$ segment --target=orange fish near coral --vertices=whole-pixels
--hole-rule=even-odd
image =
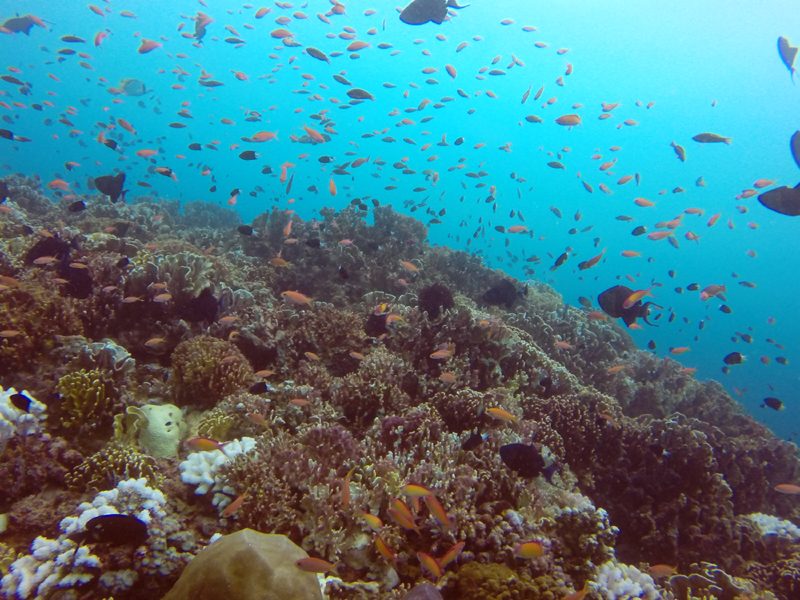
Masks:
[[[774,489],[780,493],[790,495],[800,495],[800,485],[790,484],[778,484]]]
[[[538,541],[532,541],[530,542],[522,543],[516,546],[514,550],[515,555],[519,558],[538,558],[544,555],[544,551],[542,543]]]
[[[195,438],[185,442],[185,444],[195,451],[200,451],[211,452],[215,450],[218,450],[224,453],[223,449],[229,442],[221,443],[215,440],[208,438]]]
[[[283,291],[281,295],[283,299],[293,304],[301,305],[302,304],[310,306],[312,305],[312,300],[308,297],[301,293],[294,291]]]
[[[331,571],[335,571],[339,564],[340,563],[331,563],[322,559],[310,557],[296,560],[295,565],[300,569],[307,572],[323,574]]]

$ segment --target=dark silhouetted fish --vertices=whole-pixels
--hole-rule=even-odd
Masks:
[[[792,47],[788,38],[782,36],[778,38],[778,48],[779,54],[783,62],[789,71],[793,82],[793,76],[796,71],[794,64],[798,51],[798,47]]]
[[[744,357],[741,353],[737,352],[732,352],[724,357],[723,360],[727,365],[736,365],[740,364],[744,361]]]
[[[121,195],[124,202],[124,195],[125,191],[122,190],[125,180],[125,173],[120,173],[114,176],[106,175],[94,178],[94,185],[101,193],[110,197],[112,203],[116,202]]]
[[[258,395],[266,393],[270,391],[273,391],[270,387],[266,382],[262,381],[252,385],[249,389],[249,393]]]
[[[253,234],[254,230],[252,226],[242,225],[241,225],[237,227],[237,231],[242,235],[247,236],[253,236]]]
[[[27,15],[20,17],[15,17],[7,19],[1,26],[13,33],[22,32],[29,36],[30,30],[34,24],[33,20]]]
[[[488,436],[488,434],[482,434],[478,432],[474,432],[464,441],[461,447],[465,451],[471,451],[477,449],[485,440]]]
[[[219,301],[213,294],[211,287],[207,287],[201,291],[199,295],[188,302],[179,312],[180,318],[186,321],[197,323],[198,322],[206,322],[210,323],[216,320],[217,315],[219,308]]]
[[[147,526],[144,522],[131,515],[111,514],[95,517],[87,522],[85,531],[80,531],[67,536],[72,540],[79,543],[100,543],[118,546],[130,545],[138,547],[144,544],[149,536]]]
[[[482,296],[483,300],[488,304],[498,306],[502,305],[508,309],[512,308],[514,304],[520,297],[522,293],[517,290],[513,283],[504,279],[493,286]]]
[[[768,191],[759,195],[758,199],[761,204],[767,208],[777,213],[789,216],[800,216],[800,183],[793,188],[786,186],[779,187]],[[793,134],[790,143],[790,148],[794,161],[800,169],[800,129]]]
[[[649,325],[656,326],[648,320],[651,305],[661,309],[661,307],[652,302],[647,302],[643,304],[641,300],[637,301],[634,305],[627,309],[623,307],[625,302],[635,291],[625,286],[617,285],[605,291],[598,296],[598,302],[603,311],[615,318],[622,318],[627,326],[635,323],[637,318],[641,318]]]
[[[776,398],[772,397],[768,397],[764,399],[764,403],[760,406],[763,408],[768,407],[773,409],[779,411],[783,410],[783,405],[782,401]]]
[[[8,198],[10,194],[10,190],[8,186],[5,181],[0,181],[0,203],[4,202]]]
[[[73,213],[80,212],[86,209],[86,205],[84,201],[80,200],[74,202],[68,206],[68,211]]]
[[[442,23],[447,15],[447,7],[459,9],[469,5],[459,6],[455,0],[414,0],[400,13],[400,20],[407,24],[414,25],[421,25],[432,21],[438,24]]]
[[[561,468],[556,463],[546,466],[545,461],[541,454],[541,451],[535,447],[519,443],[514,443],[500,447],[500,456],[503,462],[511,469],[517,472],[521,478],[531,479],[543,474],[549,483],[552,483],[552,475]]]
[[[10,396],[10,401],[14,407],[21,411],[28,413],[29,411],[32,399],[24,393],[16,393]]]

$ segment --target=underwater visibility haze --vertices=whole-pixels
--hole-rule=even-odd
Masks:
[[[421,599],[800,599],[800,468],[798,434],[800,155],[800,12],[794,2],[701,2],[417,0],[408,3],[320,0],[250,4],[208,1],[0,2],[0,414],[0,589],[7,598],[242,598]]]

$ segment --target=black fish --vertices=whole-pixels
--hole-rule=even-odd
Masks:
[[[237,227],[237,231],[242,235],[247,236],[252,236],[254,231],[252,226],[242,225],[241,225]]]
[[[744,361],[744,357],[741,353],[737,352],[733,352],[724,357],[723,361],[728,365],[736,365],[740,364]]]
[[[311,248],[319,248],[321,247],[321,243],[320,239],[316,238],[311,238],[306,241],[306,245]]]
[[[257,154],[253,151],[251,150],[247,150],[240,153],[239,156],[242,160],[254,160],[257,158]]]
[[[13,141],[14,139],[14,133],[9,130],[4,129],[0,129],[0,138],[8,139]]]
[[[266,393],[269,391],[272,391],[269,385],[265,382],[261,381],[253,385],[248,389],[249,393],[258,395]]]
[[[202,147],[201,144],[197,143],[191,143],[193,144],[189,144],[188,147],[190,150],[199,151],[200,151]]]
[[[346,280],[348,279],[350,275],[344,266],[340,265],[338,268],[338,274],[341,279]]]
[[[483,301],[488,304],[497,306],[502,305],[510,310],[520,296],[520,295],[513,283],[505,279],[492,286],[483,296]]]
[[[782,36],[778,38],[778,49],[780,57],[789,71],[793,82],[793,77],[796,70],[794,66],[795,59],[798,53],[798,48],[791,46],[789,39]]]
[[[699,289],[699,284],[695,283],[693,283],[686,286],[686,289],[689,291],[698,291]]]
[[[80,200],[76,201],[69,205],[67,211],[75,213],[80,212],[86,209],[86,205],[84,201]]]
[[[474,432],[462,443],[462,450],[467,451],[471,451],[477,449],[485,440],[488,436],[488,434],[482,434],[478,432]]]
[[[518,473],[521,478],[531,479],[543,474],[547,481],[552,484],[552,477],[554,473],[560,469],[556,462],[547,467],[540,451],[536,447],[518,443],[500,446],[500,456],[505,465]]]
[[[598,296],[598,302],[603,311],[615,318],[622,318],[627,326],[635,323],[637,318],[641,318],[649,325],[656,326],[648,320],[651,305],[659,308],[663,308],[652,302],[642,303],[641,299],[632,306],[627,309],[623,307],[625,301],[635,292],[626,286],[617,285],[605,291]]]
[[[28,35],[30,30],[34,24],[33,20],[27,15],[20,17],[8,18],[1,26],[13,33],[22,32]]]
[[[33,400],[26,395],[22,393],[17,393],[10,396],[10,401],[15,408],[24,412],[29,412],[30,406]]]
[[[784,186],[770,190],[758,196],[759,202],[767,208],[777,213],[789,216],[800,216],[800,183],[793,188]],[[790,149],[795,162],[800,169],[800,131],[796,131],[793,135],[790,141]]]
[[[768,397],[764,399],[764,403],[761,406],[762,408],[767,407],[771,408],[777,411],[783,410],[783,405],[782,401],[776,398],[772,397]]]
[[[655,342],[652,340],[651,339],[648,343],[648,348],[651,350],[656,350],[657,347]]]
[[[199,42],[201,42],[206,33],[206,24],[199,16],[194,18],[195,24],[195,29],[193,37]]]
[[[122,257],[122,258],[118,260],[115,264],[116,267],[121,269],[125,267],[129,264],[130,261],[128,257]]]
[[[72,540],[79,543],[102,543],[117,546],[129,545],[138,547],[146,543],[149,536],[147,526],[144,522],[131,515],[111,514],[93,518],[87,522],[85,531],[76,532],[67,537]]]
[[[459,9],[469,5],[459,6],[455,0],[414,0],[400,13],[400,20],[406,24],[415,25],[420,25],[432,21],[438,24],[442,23],[447,15],[447,8],[450,7]]]
[[[94,185],[101,193],[110,197],[113,204],[115,202],[122,196],[124,202],[124,195],[127,190],[122,190],[125,180],[125,173],[119,173],[115,176],[107,175],[101,176],[94,179]]]
[[[0,203],[4,202],[8,198],[10,194],[10,190],[8,186],[5,181],[0,181]]]
[[[640,236],[646,233],[647,233],[647,228],[644,226],[638,226],[632,231],[632,235],[635,236]]]
[[[199,295],[191,300],[180,310],[179,314],[180,318],[186,321],[197,323],[198,322],[206,322],[210,323],[216,320],[219,307],[219,301],[213,294],[211,287],[207,287],[201,291]]]
[[[113,150],[117,149],[117,143],[115,140],[111,139],[105,139],[103,142],[104,145],[109,148]]]

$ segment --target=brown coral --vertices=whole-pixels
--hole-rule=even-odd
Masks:
[[[190,404],[209,408],[215,406],[219,400],[243,387],[251,380],[253,373],[250,365],[238,349],[228,342],[204,335],[183,342],[177,346],[172,356],[173,374],[173,389],[176,400],[180,405]]]

